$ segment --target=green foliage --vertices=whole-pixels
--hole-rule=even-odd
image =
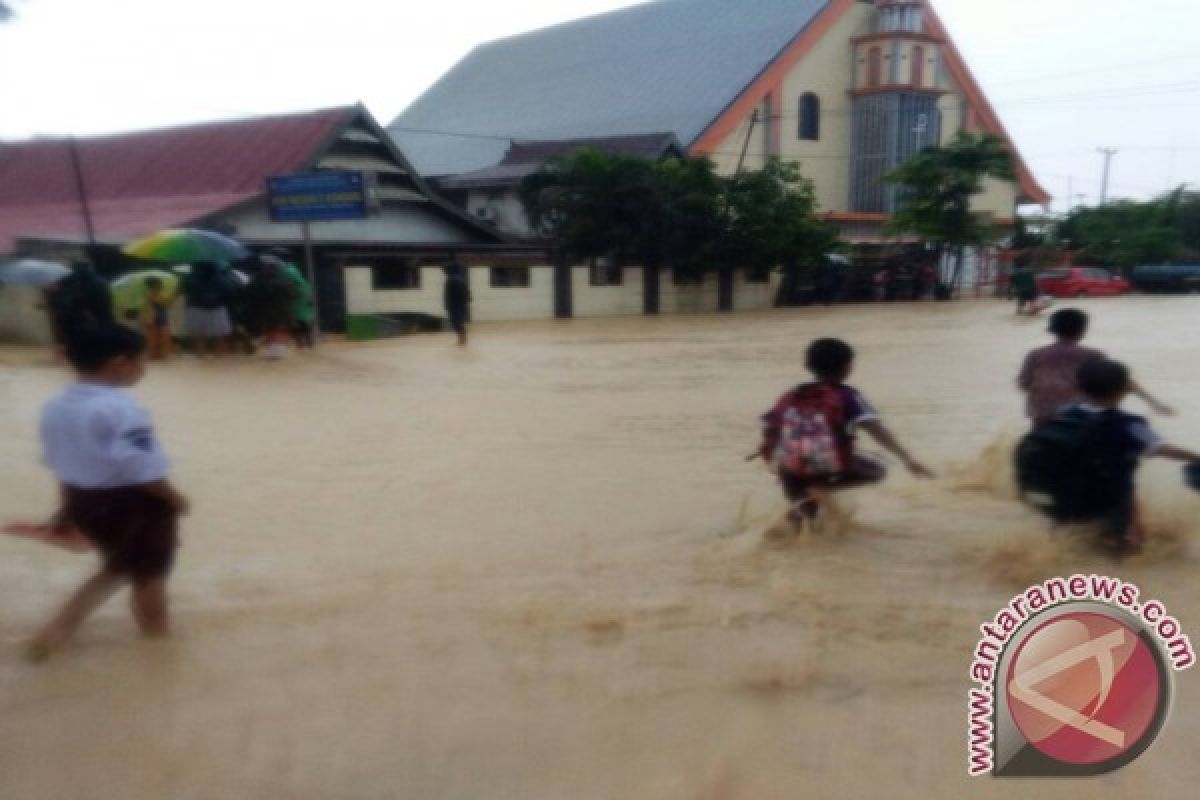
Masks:
[[[762,170],[737,174],[725,180],[722,197],[723,215],[721,231],[716,248],[716,263],[726,266],[741,266],[753,269],[768,269],[781,265],[790,270],[822,262],[824,255],[837,249],[839,245],[836,229],[815,217],[816,203],[812,182],[802,177],[798,164],[770,159]]]
[[[914,233],[926,240],[948,245],[965,246],[983,244],[993,237],[994,231],[970,211],[971,197],[983,191],[983,179],[990,177],[1006,180],[1015,180],[1012,157],[1003,139],[989,134],[975,135],[960,133],[948,146],[926,148],[887,176],[886,180],[901,187],[901,206],[889,224],[893,231]]]
[[[523,182],[519,194],[537,233],[555,242],[567,259],[615,258],[621,263],[673,268],[680,273],[697,277],[709,270],[739,267],[769,269],[785,264],[814,261],[837,245],[836,231],[815,217],[815,201],[811,183],[801,177],[797,166],[773,160],[762,170],[723,178],[708,159],[667,159],[655,161],[611,154],[586,147],[566,157],[553,160]]]
[[[1157,264],[1200,259],[1200,193],[1186,192],[1181,188],[1149,201],[1116,201],[1098,207],[1077,209],[1070,213],[1060,226],[1059,237],[1063,246],[1079,252],[1078,262],[1125,269],[1141,264]]]
[[[886,180],[899,186],[901,190],[900,208],[889,223],[889,230],[913,233],[938,246],[939,252],[950,246],[956,250],[957,263],[951,285],[956,288],[961,278],[965,247],[984,244],[995,238],[995,229],[971,210],[971,198],[982,191],[984,179],[990,177],[1005,180],[1016,180],[1013,159],[1004,140],[991,134],[976,135],[960,132],[953,142],[943,147],[926,148],[887,176]]]

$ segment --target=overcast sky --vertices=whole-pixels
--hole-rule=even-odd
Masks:
[[[218,118],[305,109],[361,101],[385,124],[478,42],[632,4],[627,0],[346,0],[327,3],[308,0],[13,0],[18,19],[0,27],[0,138],[21,138],[41,134],[88,134]],[[1110,195],[1142,197],[1186,181],[1200,186],[1200,0],[935,0],[935,5],[1040,181],[1064,206],[1070,178],[1085,203],[1096,203],[1100,193],[1101,145],[1122,148],[1113,163]]]

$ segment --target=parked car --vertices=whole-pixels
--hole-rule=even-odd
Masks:
[[[1048,270],[1037,275],[1037,285],[1042,294],[1063,298],[1113,296],[1125,294],[1130,290],[1130,282],[1104,269],[1089,267],[1064,267]]]
[[[1148,265],[1136,267],[1133,272],[1132,281],[1135,288],[1145,292],[1188,293],[1200,291],[1200,265]]]

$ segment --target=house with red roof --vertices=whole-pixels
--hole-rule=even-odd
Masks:
[[[293,248],[299,264],[303,234],[300,223],[272,223],[266,196],[267,177],[320,170],[353,170],[367,175],[371,212],[366,219],[311,223],[322,320],[340,330],[347,314],[345,279],[347,267],[365,271],[382,286],[411,282],[422,264],[441,264],[455,256],[503,257],[515,248],[494,228],[470,216],[432,190],[364,107],[350,106],[308,112],[200,124],[72,140],[46,139],[0,143],[0,254],[67,257],[87,251],[102,261],[127,240],[165,228],[196,227],[222,231],[253,247]],[[89,247],[89,219],[95,246]]]

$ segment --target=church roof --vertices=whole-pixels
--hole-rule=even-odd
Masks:
[[[394,120],[388,128],[419,171],[430,176],[458,174],[497,165],[514,139],[544,140],[670,132],[688,147],[831,1],[827,0],[659,0],[480,45]]]

